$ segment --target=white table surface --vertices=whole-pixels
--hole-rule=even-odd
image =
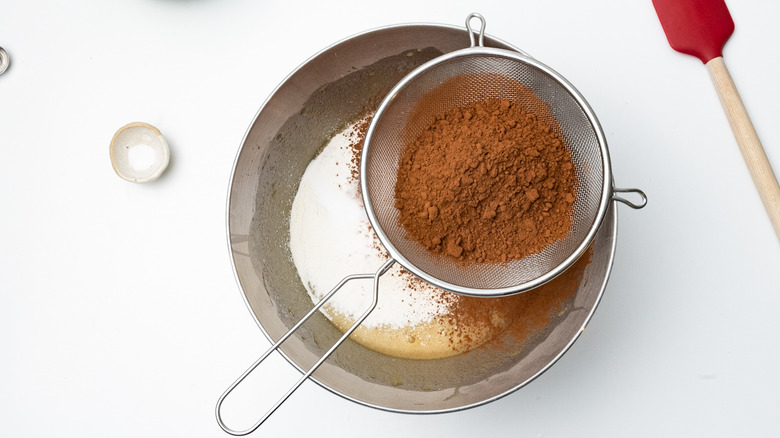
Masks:
[[[651,201],[642,212],[620,207],[617,257],[605,297],[588,329],[563,359],[530,385],[497,402],[464,412],[430,416],[390,414],[351,403],[309,382],[274,415],[256,436],[510,436],[780,436],[780,246],[762,207],[703,64],[669,49],[650,1],[578,0],[494,2],[396,0],[388,3],[225,0],[85,0],[55,1],[3,0],[0,4],[0,42],[13,62],[0,84],[0,437],[46,436],[226,436],[216,425],[213,410],[218,395],[268,344],[244,304],[231,271],[225,233],[226,194],[232,163],[245,131],[262,102],[289,72],[323,47],[357,32],[394,23],[433,22],[459,25],[475,9],[487,17],[489,33],[518,46],[565,75],[589,100],[607,133],[617,185],[642,187]],[[780,168],[780,63],[778,55],[780,2],[731,0],[729,5],[737,27],[724,55],[775,170]],[[113,174],[107,146],[116,129],[134,120],[157,125],[172,146],[171,166],[159,181],[146,185],[131,184]],[[287,376],[292,368],[281,359],[266,366],[266,375]],[[248,406],[236,416],[255,413]]]

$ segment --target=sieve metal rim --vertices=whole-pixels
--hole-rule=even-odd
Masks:
[[[365,210],[376,235],[392,259],[416,276],[439,288],[464,295],[483,297],[493,297],[510,295],[527,291],[547,283],[562,273],[583,255],[592,241],[605,217],[613,196],[614,187],[610,159],[605,135],[595,113],[582,94],[563,76],[545,64],[527,55],[507,50],[480,46],[472,46],[440,56],[418,67],[397,83],[384,99],[376,111],[366,132],[360,160],[360,187]],[[571,254],[557,266],[545,274],[527,282],[500,288],[481,288],[467,287],[442,280],[427,273],[409,261],[392,243],[380,225],[370,198],[366,172],[371,144],[376,128],[388,107],[409,84],[422,74],[439,65],[455,60],[477,56],[500,57],[530,65],[552,78],[574,99],[588,119],[598,141],[603,171],[602,187],[598,210],[593,222],[584,238]]]

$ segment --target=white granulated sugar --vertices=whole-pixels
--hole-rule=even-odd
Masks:
[[[359,181],[351,176],[352,145],[355,141],[355,124],[333,138],[325,148],[307,167],[292,206],[290,224],[290,249],[300,277],[313,302],[317,302],[347,275],[359,273],[374,273],[388,258],[387,254],[381,249],[371,228],[358,189]],[[418,281],[413,288],[407,286],[412,276],[396,264],[381,278],[378,305],[362,325],[369,327],[401,328],[431,321],[434,316],[447,311],[449,299],[440,290]],[[331,311],[355,320],[370,306],[372,280],[355,280],[345,285],[328,303],[330,307],[324,307],[322,312],[332,319]]]
[[[128,160],[131,167],[136,170],[141,171],[150,169],[154,165],[157,160],[155,149],[149,145],[141,143],[131,147],[128,151]]]

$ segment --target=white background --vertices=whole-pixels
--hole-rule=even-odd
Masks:
[[[650,197],[648,207],[636,212],[621,205],[617,257],[605,298],[583,336],[553,369],[520,391],[487,406],[455,414],[418,416],[385,413],[348,402],[309,382],[265,424],[258,436],[529,436],[780,436],[780,246],[754,189],[704,66],[697,60],[670,50],[650,1],[598,0],[484,2],[397,0],[384,3],[223,0],[83,0],[55,1],[1,0],[0,43],[9,53],[12,64],[0,81],[0,436],[226,436],[214,421],[213,406],[223,389],[268,345],[245,305],[232,275],[225,235],[225,202],[232,162],[244,133],[260,105],[286,75],[313,54],[336,41],[373,27],[406,22],[434,22],[461,25],[468,12],[479,11],[488,19],[488,32],[529,52],[567,77],[589,100],[607,133],[617,185],[642,187]],[[737,29],[724,55],[774,167],[780,171],[779,3],[775,1],[730,0]],[[107,146],[116,129],[134,120],[157,125],[172,146],[171,166],[159,181],[145,186],[128,183],[113,174]],[[292,368],[281,360],[264,369],[268,376],[283,376]]]

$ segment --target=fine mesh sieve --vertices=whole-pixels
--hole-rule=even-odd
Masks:
[[[396,261],[421,278],[438,287],[463,294],[497,296],[525,291],[550,280],[569,266],[585,251],[595,236],[612,200],[620,201],[634,208],[643,208],[647,198],[639,189],[618,189],[613,187],[609,159],[603,133],[592,111],[578,92],[559,74],[525,54],[483,47],[485,21],[479,14],[471,14],[466,21],[472,47],[440,56],[419,67],[399,82],[380,105],[366,134],[360,168],[360,180],[366,212],[380,240],[391,256],[376,272],[349,275],[338,283],[229,386],[219,398],[215,410],[218,425],[226,432],[239,437],[253,432],[271,416],[348,338],[376,307],[379,299],[379,280]],[[513,100],[525,107],[527,111],[553,122],[569,146],[578,182],[573,211],[573,226],[568,236],[536,254],[508,264],[460,266],[429,254],[424,248],[405,239],[394,204],[394,190],[401,148],[422,130],[431,115],[440,114],[453,107],[483,100],[491,97]],[[253,425],[243,430],[235,430],[226,425],[222,417],[222,404],[239,384],[287,340],[349,281],[372,281],[371,303],[346,331],[327,349],[287,392]],[[616,195],[622,191],[640,194],[643,202],[635,204]],[[479,34],[479,48],[475,42],[475,35],[470,26],[471,18],[478,18],[482,24]]]
[[[367,132],[360,167],[361,188],[366,210],[373,227],[383,245],[394,259],[417,276],[440,288],[468,295],[498,296],[529,290],[554,278],[577,260],[588,247],[605,215],[612,196],[612,178],[608,152],[604,135],[594,114],[582,96],[561,75],[534,59],[516,52],[482,46],[485,22],[479,14],[471,14],[466,21],[473,47],[453,52],[434,59],[415,70],[396,85],[378,109]],[[551,244],[538,253],[507,263],[478,263],[466,265],[455,260],[433,254],[420,244],[406,237],[406,233],[399,221],[399,211],[395,206],[395,188],[400,158],[406,145],[411,144],[436,117],[454,108],[491,99],[506,99],[520,105],[527,112],[545,120],[565,140],[572,158],[577,182],[575,198],[571,212],[572,226],[566,237]],[[474,17],[481,21],[478,47],[470,23]]]

